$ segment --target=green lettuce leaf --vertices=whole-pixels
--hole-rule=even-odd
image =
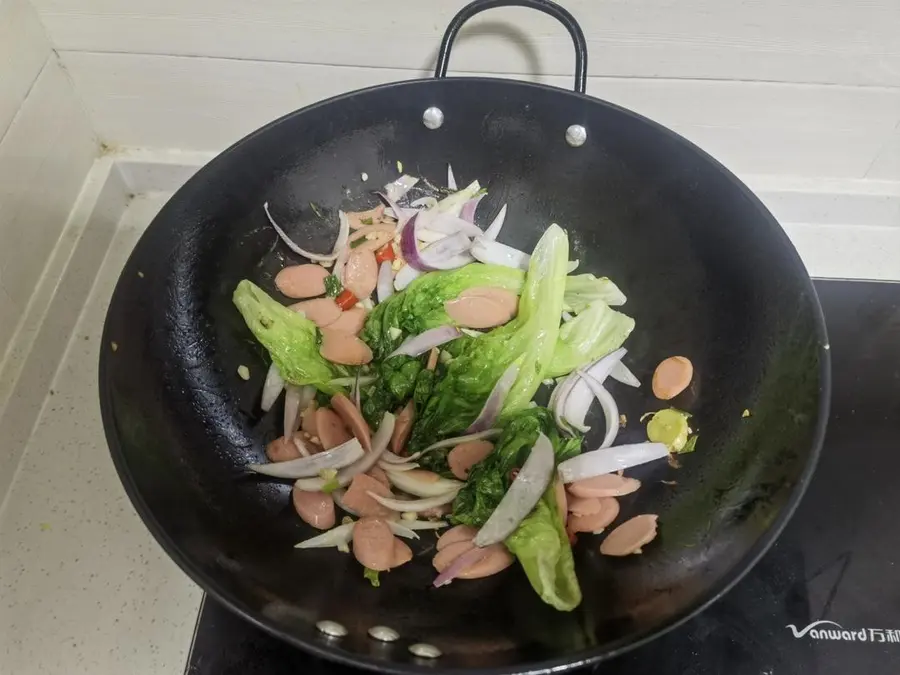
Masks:
[[[368,580],[374,588],[380,587],[380,574],[378,571],[368,568],[364,568],[364,578]]]
[[[395,412],[403,406],[414,393],[418,375],[423,371],[422,358],[399,355],[385,360],[377,365],[373,374],[377,377],[374,383],[361,390],[362,414],[372,428],[377,428],[385,412]]]
[[[619,306],[625,304],[626,298],[619,288],[609,279],[605,277],[597,277],[591,274],[568,276],[564,298],[564,310],[576,314],[583,311],[596,301],[600,300],[611,306]]]
[[[553,485],[545,493],[532,512],[506,540],[505,545],[521,564],[531,584],[543,601],[560,611],[571,611],[581,603],[582,595],[576,574],[571,547],[561,516],[558,512]]]
[[[424,409],[416,419],[408,448],[413,453],[439,439],[461,433],[475,420],[495,384],[512,363],[519,365],[519,373],[504,402],[503,413],[508,414],[524,408],[530,401],[545,377],[556,346],[568,258],[568,236],[559,226],[551,225],[537,244],[531,259],[516,318],[505,325],[465,342],[447,365],[445,374],[437,381]]]
[[[595,300],[587,309],[561,327],[552,359],[546,371],[546,377],[559,377],[602,357],[620,347],[632,331],[635,325],[633,318],[612,309],[604,300]]]
[[[302,315],[282,305],[249,280],[242,280],[233,292],[233,301],[256,338],[267,349],[283,378],[289,383],[296,385],[312,385],[327,393],[334,393],[342,389],[328,385],[329,381],[346,375],[345,369],[324,359],[319,352],[320,338],[317,326]]]

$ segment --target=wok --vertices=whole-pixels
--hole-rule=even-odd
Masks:
[[[242,139],[203,168],[164,207],[139,242],[122,273],[108,311],[99,371],[102,416],[114,463],[139,514],[165,550],[203,589],[244,618],[298,647],[347,664],[391,672],[467,668],[490,672],[540,672],[589,664],[640,645],[685,620],[726,592],[769,547],[798,503],[815,465],[825,427],[829,395],[827,339],[818,301],[801,261],[777,222],[752,193],[715,160],[676,134],[630,111],[585,95],[586,49],[582,32],[570,14],[547,0],[477,0],[457,14],[444,36],[435,78],[374,87],[333,98],[288,115]],[[611,276],[630,298],[624,309],[637,320],[626,361],[646,385],[613,391],[629,421],[618,442],[645,440],[640,414],[661,408],[646,386],[655,364],[667,355],[684,354],[695,363],[695,384],[673,403],[692,412],[700,441],[678,471],[661,461],[630,472],[645,483],[640,492],[622,499],[622,515],[660,513],[660,537],[640,555],[617,560],[598,555],[599,538],[583,537],[574,554],[585,601],[572,613],[560,613],[541,603],[518,567],[488,579],[432,589],[431,537],[418,542],[416,559],[372,589],[355,560],[332,550],[295,551],[294,544],[312,533],[290,508],[289,485],[248,476],[245,465],[264,460],[264,444],[279,434],[281,410],[262,416],[257,405],[268,360],[230,301],[237,282],[248,277],[272,293],[274,273],[295,258],[277,239],[261,208],[265,201],[294,238],[314,250],[329,250],[336,234],[337,209],[357,210],[377,203],[369,191],[397,177],[398,159],[406,172],[439,181],[450,162],[461,184],[477,177],[489,190],[477,213],[483,225],[508,201],[511,210],[500,240],[528,251],[551,221],[565,226],[581,270]],[[575,91],[493,78],[445,78],[452,41],[466,19],[487,8],[521,4],[558,18],[575,40]],[[436,663],[414,658],[406,647],[421,640],[444,652]],[[315,626],[322,619],[336,620],[349,630],[341,639],[326,638]],[[402,638],[388,645],[366,636],[375,624],[394,628]],[[428,108],[441,109],[442,125],[422,123]],[[587,131],[582,145],[570,129],[575,124]],[[238,365],[249,366],[250,381],[238,378]],[[595,432],[585,446],[600,442]]]

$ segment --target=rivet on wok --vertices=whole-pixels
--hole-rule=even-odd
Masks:
[[[417,643],[409,646],[409,651],[414,655],[421,658],[435,659],[441,656],[441,651],[435,646],[425,643]]]
[[[319,631],[330,637],[338,638],[347,635],[347,629],[341,624],[334,621],[326,620],[317,622],[316,626]]]
[[[423,114],[423,123],[428,129],[433,130],[440,128],[444,121],[444,115],[441,109],[433,106],[426,109]]]
[[[391,628],[386,626],[373,626],[368,631],[369,636],[374,639],[385,642],[393,642],[399,639],[400,636],[398,632]]]
[[[567,128],[565,136],[567,143],[572,147],[580,147],[587,141],[587,130],[581,125],[572,125]]]

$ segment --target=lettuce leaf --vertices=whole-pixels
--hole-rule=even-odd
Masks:
[[[418,376],[423,370],[422,358],[399,355],[385,360],[376,366],[374,374],[377,378],[375,382],[361,391],[362,414],[372,428],[377,428],[385,412],[395,412],[404,406],[414,392]]]
[[[616,284],[606,277],[597,277],[591,274],[568,276],[564,298],[564,310],[576,314],[582,312],[595,301],[600,300],[611,306],[619,306],[625,304],[626,298]]]
[[[558,377],[569,373],[621,347],[634,328],[635,323],[632,318],[613,309],[603,300],[595,300],[586,309],[561,327],[552,359],[546,371],[546,377]]]
[[[561,516],[558,512],[552,484],[532,512],[506,540],[505,544],[522,566],[531,584],[543,601],[560,611],[571,611],[581,603],[582,595],[576,574],[572,552]]]
[[[256,338],[268,351],[285,381],[295,385],[312,385],[325,393],[335,393],[342,388],[327,385],[329,381],[346,375],[347,370],[324,359],[319,353],[320,339],[317,326],[302,315],[282,305],[249,280],[242,280],[233,292],[233,301]]]
[[[415,421],[409,447],[410,453],[419,450],[439,439],[461,433],[475,420],[495,384],[507,368],[514,362],[519,366],[519,374],[504,402],[503,414],[508,414],[524,408],[530,401],[545,377],[556,347],[568,259],[568,236],[558,225],[551,225],[535,247],[519,303],[518,315],[507,324],[456,346],[458,351],[447,365],[446,372],[436,383],[424,409]]]

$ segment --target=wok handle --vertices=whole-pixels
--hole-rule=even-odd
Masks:
[[[538,10],[558,20],[568,31],[574,43],[575,53],[575,76],[574,91],[584,94],[586,89],[587,65],[587,46],[583,32],[573,15],[561,6],[549,0],[474,0],[459,11],[451,21],[445,32],[440,46],[435,74],[435,78],[445,78],[447,74],[449,59],[453,43],[461,27],[476,14],[492,8],[508,6],[519,6]]]

